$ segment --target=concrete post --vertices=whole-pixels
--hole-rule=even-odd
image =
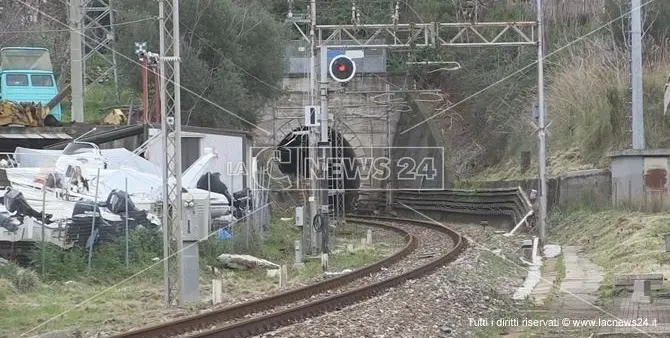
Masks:
[[[301,243],[301,240],[296,240],[295,243],[295,263],[294,267],[297,269],[303,268],[304,264],[303,259],[303,255]]]
[[[285,265],[281,265],[280,267],[279,280],[280,288],[285,288],[287,285],[288,277],[287,270],[287,266]]]
[[[321,259],[322,257],[322,268],[324,272],[328,271],[328,255],[327,253],[323,253]]]
[[[220,280],[212,280],[212,297],[211,295],[212,301],[213,306],[222,302],[222,281]]]

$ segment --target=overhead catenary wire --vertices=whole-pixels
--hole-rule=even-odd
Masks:
[[[0,31],[0,35],[12,34],[31,33],[49,33],[66,32],[70,32],[70,29],[34,29],[30,30],[6,30]],[[139,23],[149,21],[159,20],[157,17],[150,17],[148,18],[140,19],[129,21],[111,24],[105,26],[111,27],[115,27],[122,26]]]

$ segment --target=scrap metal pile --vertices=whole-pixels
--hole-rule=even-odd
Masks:
[[[90,248],[102,242],[107,242],[122,237],[127,223],[129,230],[139,227],[161,230],[161,222],[155,208],[162,200],[162,181],[160,168],[137,154],[123,148],[111,149],[100,149],[93,143],[75,141],[62,150],[46,150],[17,147],[12,159],[18,167],[3,167],[10,187],[3,196],[0,190],[0,242],[28,242],[41,241],[42,230],[47,242],[65,248],[76,246]],[[219,174],[214,172],[216,154],[206,149],[206,153],[185,170],[182,177],[184,193],[197,193],[208,198],[210,231],[226,227],[247,212],[250,205],[246,200],[246,194],[239,192],[229,193]]]
[[[2,100],[0,100],[0,126],[17,125],[29,127],[39,127],[44,126],[45,119],[49,113],[49,109],[47,106],[37,103],[17,102]]]

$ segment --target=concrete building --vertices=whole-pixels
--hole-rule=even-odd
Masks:
[[[205,153],[205,148],[212,148],[218,155],[216,169],[221,175],[221,179],[231,192],[241,190],[247,186],[248,182],[245,170],[251,160],[252,139],[249,134],[239,131],[184,126],[182,130],[182,170],[186,169],[194,162]],[[145,157],[150,161],[160,166],[163,153],[161,139],[157,138],[148,148]],[[159,133],[161,129],[151,128],[148,133],[150,137]]]
[[[652,211],[670,210],[670,196],[668,192],[668,172],[670,156],[670,149],[648,149],[646,150],[627,150],[608,154],[612,161],[611,167],[612,187],[612,200],[615,206],[627,205],[641,210]]]

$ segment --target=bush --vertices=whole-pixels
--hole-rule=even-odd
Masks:
[[[40,279],[35,271],[28,269],[22,268],[13,263],[0,267],[0,279],[5,279],[19,292],[23,293],[32,291],[40,285]],[[4,291],[0,285],[0,300],[4,297],[6,297],[5,290]]]
[[[50,245],[46,246],[45,261],[45,278],[49,280],[59,280],[59,281],[89,278],[108,283],[113,283],[128,277],[156,263],[151,260],[156,257],[162,257],[162,237],[160,232],[142,228],[138,228],[129,233],[129,268],[125,267],[125,240],[122,236],[112,243],[104,243],[94,247],[91,262],[91,270],[88,269],[88,253],[82,248],[77,247],[66,250]],[[38,247],[33,251],[31,259],[32,266],[41,270],[42,262],[42,249]],[[149,278],[157,276],[156,272],[161,268],[158,264],[155,269],[150,269],[148,274]]]
[[[32,270],[20,268],[17,272],[14,277],[11,281],[17,290],[22,293],[28,292],[33,290],[40,284],[40,280],[36,272]]]

